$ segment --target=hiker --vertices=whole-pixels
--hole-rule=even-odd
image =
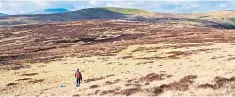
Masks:
[[[79,70],[78,68],[75,74],[76,80],[76,86],[79,87],[80,85],[80,81],[82,81],[82,75],[80,71]]]

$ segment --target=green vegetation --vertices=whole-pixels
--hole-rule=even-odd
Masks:
[[[43,15],[35,15],[15,16],[11,18],[5,20],[9,20],[7,21],[0,21],[0,25],[9,25],[28,24],[45,22],[52,22],[71,21],[78,20],[97,19],[115,19],[126,18],[126,15],[146,16],[150,16],[150,17],[154,15],[154,14],[155,13],[142,10],[130,8],[126,8],[108,7],[101,7],[97,8],[88,8],[75,11],[68,12],[62,13],[53,14]],[[23,17],[24,17],[24,19],[20,19]]]
[[[123,14],[131,14],[144,13],[150,13],[148,12],[143,10],[130,8],[119,8],[113,7],[109,7],[105,9],[109,10]]]
[[[229,23],[220,23],[220,26],[225,29],[235,29],[235,26],[233,24]]]
[[[91,19],[111,19],[124,18],[126,14],[127,15],[133,15],[146,16],[150,16],[154,14],[154,13],[143,10],[130,8],[125,8],[109,7],[100,7],[96,8],[89,8],[76,11],[76,13],[70,12],[67,14],[72,15],[72,17],[78,18]]]
[[[235,25],[235,18],[231,18],[231,20]]]
[[[137,15],[154,15],[152,14],[154,13],[143,10],[131,8],[125,8],[111,7],[104,7],[103,9],[115,12],[126,15],[134,15],[132,14]]]

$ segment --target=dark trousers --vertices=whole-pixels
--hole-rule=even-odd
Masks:
[[[76,86],[79,87],[80,85],[80,79],[78,77],[76,80]]]

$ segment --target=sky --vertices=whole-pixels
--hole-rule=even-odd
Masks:
[[[235,1],[231,0],[232,1],[226,0],[218,0],[214,1],[210,0],[209,1],[197,0],[160,0],[162,1],[156,0],[105,0],[0,0],[0,13],[11,14],[9,15],[22,14],[27,13],[39,10],[50,8],[64,8],[73,11],[82,9],[86,8],[101,7],[113,7],[132,8],[136,8],[150,11],[155,12],[176,13],[192,13],[205,12],[223,10],[235,10]]]

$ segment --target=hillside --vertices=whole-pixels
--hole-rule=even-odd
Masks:
[[[228,11],[219,11],[209,12],[199,13],[189,14],[185,14],[181,15],[184,17],[191,18],[203,19],[210,20],[220,20],[230,22],[234,22],[235,15],[235,11],[231,10],[226,10]]]
[[[137,9],[123,8],[108,7],[106,8],[92,8],[84,9],[76,11],[67,12],[63,13],[49,14],[28,15],[17,15],[4,17],[0,17],[0,25],[9,25],[26,24],[39,23],[58,22],[79,20],[94,19],[122,19],[126,18],[130,16],[151,16],[155,14],[153,13],[142,10]]]
[[[234,51],[235,47],[235,26],[228,22],[224,23],[222,17],[234,22],[235,18],[232,17],[232,13],[230,12],[224,16],[219,16],[219,13],[188,14],[154,13],[136,9],[107,7],[109,8],[91,8],[70,12],[51,14],[27,15],[4,16],[0,18],[0,25],[15,25],[13,26],[6,26],[0,27],[0,96],[21,96],[25,95],[34,96],[127,96],[229,96],[235,96],[235,88],[235,55]],[[83,75],[83,79],[80,87],[75,87],[75,78],[74,74],[78,67]],[[16,25],[18,24],[28,24],[26,25]]]
[[[235,18],[234,18],[229,19],[235,24]]]
[[[209,19],[223,19],[234,18],[235,16],[235,11],[231,10],[229,11],[219,11],[209,12],[199,13],[189,14],[185,14],[183,15],[190,18],[194,18]]]
[[[2,13],[0,13],[0,16],[6,16],[8,14]]]
[[[151,16],[156,15],[152,12],[150,12],[145,10],[130,8],[125,8],[111,7],[105,7],[107,8],[102,8],[104,9],[119,13],[127,15],[132,15],[147,16]]]
[[[0,28],[0,75],[1,79],[0,90],[0,94],[4,96],[10,95],[19,96],[25,95],[56,96],[151,96],[179,96],[186,95],[197,96],[234,95],[235,69],[234,65],[235,59],[234,48],[235,50],[235,30],[221,29],[204,26],[199,26],[194,22],[188,23],[181,20],[171,20],[171,22],[162,19],[154,21],[147,22],[120,20],[87,20],[61,23],[29,25],[9,27],[4,27]],[[83,80],[79,88],[75,87],[74,71],[79,68],[83,75]]]
[[[138,21],[144,21],[149,22],[153,21],[173,23],[175,22],[179,23],[180,22],[190,24],[195,24],[206,25],[215,27],[220,28],[233,29],[235,28],[234,21],[234,11],[223,11],[213,12],[203,13],[183,14],[163,13],[159,13],[149,12],[144,10],[129,8],[106,7],[99,7],[97,8],[91,8],[83,9],[76,11],[67,12],[61,13],[47,14],[27,15],[20,15],[6,16],[0,17],[0,26],[16,25],[27,24],[34,24],[58,22],[64,22],[80,20],[99,19],[120,19]]]

